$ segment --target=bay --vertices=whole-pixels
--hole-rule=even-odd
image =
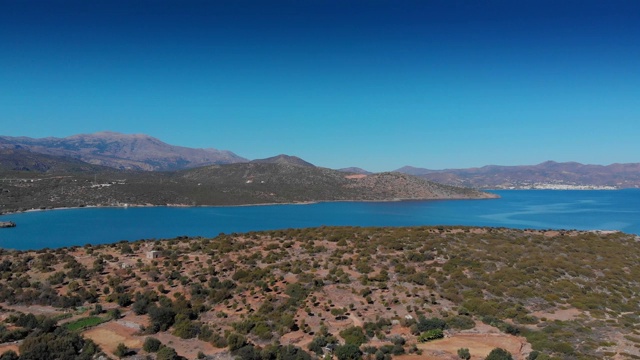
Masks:
[[[63,247],[76,245],[113,243],[122,240],[173,238],[179,236],[200,236],[211,237],[224,233],[323,226],[390,226],[459,225],[546,229],[613,230],[640,234],[640,190],[629,189],[616,191],[526,190],[493,191],[502,198],[487,200],[446,200],[383,202],[333,202],[309,204],[226,207],[156,207],[63,209],[12,214],[0,217],[0,221],[15,221],[18,227],[0,230],[0,247],[19,250]]]

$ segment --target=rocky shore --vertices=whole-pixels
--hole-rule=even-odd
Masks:
[[[9,221],[7,222],[0,222],[0,228],[7,228],[16,227],[16,223],[14,222]]]

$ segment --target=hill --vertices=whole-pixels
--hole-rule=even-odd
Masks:
[[[265,163],[278,164],[293,165],[310,167],[314,167],[316,166],[300,158],[295,156],[291,156],[282,154],[269,158],[252,160],[251,163]]]
[[[0,148],[17,148],[29,150],[33,152],[51,155],[71,157],[93,164],[106,166],[119,169],[146,170],[157,170],[164,171],[195,167],[213,164],[221,164],[241,162],[246,162],[247,160],[231,152],[212,149],[196,149],[170,145],[148,135],[136,134],[132,135],[113,132],[100,132],[92,134],[83,134],[62,138],[53,137],[37,139],[25,137],[16,137],[0,136]]]
[[[601,165],[586,165],[574,162],[557,163],[552,161],[548,161],[537,165],[517,166],[502,166],[490,165],[479,168],[434,170],[406,166],[396,170],[396,171],[421,177],[428,180],[451,185],[485,189],[533,188],[574,187],[603,187],[626,188],[640,187],[640,163]]]
[[[369,175],[373,173],[361,168],[357,167],[349,167],[347,168],[342,168],[337,170],[339,171],[349,173],[358,174],[360,174]]]
[[[447,199],[490,198],[496,196],[473,190],[436,184],[408,175],[397,173],[384,173],[354,178],[344,173],[330,169],[281,163],[242,163],[210,166],[171,172],[120,171],[88,164],[82,166],[78,160],[60,157],[46,156],[23,151],[9,150],[0,152],[0,164],[7,162],[27,164],[32,162],[31,158],[48,159],[38,167],[10,167],[10,171],[0,169],[0,178],[4,179],[0,187],[0,213],[37,208],[90,206],[155,205],[234,205],[323,201],[423,199]],[[47,167],[44,163],[56,165]]]
[[[114,169],[97,165],[90,164],[74,158],[64,157],[35,153],[19,148],[14,149],[6,148],[0,148],[0,173],[18,172],[53,173],[61,174],[66,173],[80,173],[117,172]]]
[[[459,348],[467,348],[473,359],[484,359],[493,347],[505,348],[517,359],[611,359],[640,357],[638,312],[640,243],[636,236],[619,233],[563,231],[539,231],[462,227],[367,228],[325,227],[223,235],[213,238],[184,238],[21,252],[0,252],[0,353],[8,349],[18,350],[25,358],[43,358],[43,350],[52,358],[69,358],[69,352],[93,354],[103,351],[110,356],[126,353],[143,357],[163,346],[186,358],[231,359],[289,358],[306,359],[337,356],[338,360],[365,356],[386,359],[455,359]],[[65,347],[33,346],[79,335]],[[51,353],[66,350],[66,357]]]

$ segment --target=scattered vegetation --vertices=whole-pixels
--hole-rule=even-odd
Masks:
[[[41,358],[46,351],[56,358],[81,358],[101,351],[90,339],[92,328],[100,328],[116,320],[128,323],[144,320],[144,325],[135,336],[141,340],[137,349],[126,343],[106,349],[113,357],[126,356],[134,352],[154,353],[157,358],[177,358],[182,338],[193,343],[208,343],[219,352],[228,352],[241,359],[319,358],[327,356],[342,359],[376,358],[382,360],[405,354],[419,354],[442,338],[454,338],[483,322],[505,337],[532,344],[533,352],[517,355],[531,359],[607,358],[624,351],[627,357],[640,356],[639,277],[640,244],[635,236],[628,234],[567,231],[562,232],[454,227],[373,228],[325,227],[222,235],[212,239],[183,237],[169,240],[144,240],[128,243],[30,251],[0,251],[0,299],[4,321],[0,325],[0,345],[20,340],[19,359]],[[73,315],[75,320],[20,313],[16,308],[26,305],[37,305]],[[454,355],[467,360],[475,350],[464,343]],[[511,359],[507,350],[496,349],[487,356],[492,359]],[[153,260],[145,256],[152,249],[161,255]],[[174,343],[160,343],[164,336],[172,336]]]

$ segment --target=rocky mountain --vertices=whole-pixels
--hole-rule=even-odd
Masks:
[[[618,188],[631,188],[640,187],[640,163],[601,165],[587,165],[574,162],[567,162],[561,163],[549,161],[537,165],[517,166],[501,166],[491,165],[478,168],[434,170],[406,166],[395,171],[399,172],[414,175],[428,180],[451,185],[485,189],[531,188],[613,187]]]
[[[92,134],[84,134],[61,138],[50,137],[37,139],[25,137],[16,137],[0,136],[0,148],[26,149],[32,152],[50,155],[72,157],[91,164],[107,166],[118,169],[124,169],[153,171],[161,171],[174,170],[216,164],[223,164],[249,161],[231,152],[213,149],[196,149],[170,145],[148,135],[136,134],[124,134],[113,132],[99,132]]]

